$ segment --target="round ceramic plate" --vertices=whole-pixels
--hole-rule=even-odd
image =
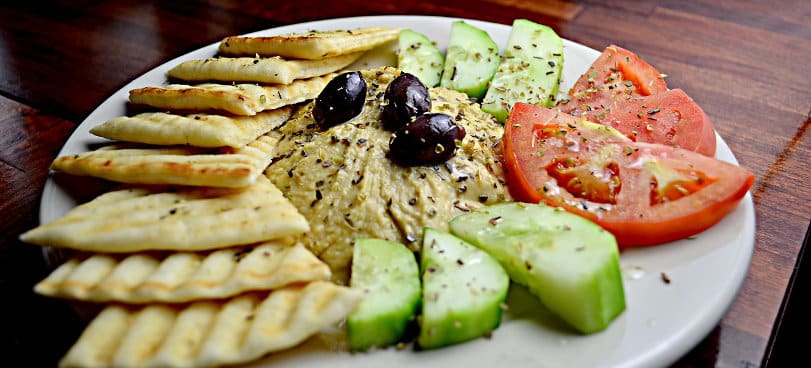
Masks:
[[[754,213],[752,199],[748,193],[737,209],[715,226],[693,238],[648,248],[625,251],[621,257],[628,308],[604,332],[581,336],[556,321],[524,288],[512,286],[508,301],[510,307],[501,325],[490,337],[432,351],[422,351],[389,349],[360,354],[352,354],[330,351],[317,341],[312,341],[292,350],[268,357],[252,365],[345,367],[452,366],[479,367],[510,366],[558,367],[638,367],[667,366],[683,355],[704,338],[718,322],[734,299],[747,272],[754,244]],[[124,115],[129,90],[139,87],[166,84],[165,71],[182,61],[214,56],[217,47],[215,43],[167,62],[133,81],[111,96],[86,118],[71,136],[59,154],[64,155],[86,151],[102,140],[89,134],[89,129],[114,117]],[[298,24],[257,32],[251,35],[265,35],[314,30],[347,29],[375,26],[411,28],[425,34],[445,49],[453,18],[413,16],[372,16],[328,20]],[[601,52],[564,39],[564,73],[561,89],[564,93]],[[41,206],[41,223],[50,222],[77,205],[69,188],[49,179],[45,185]],[[355,65],[363,67],[396,63],[394,47],[372,51]],[[471,24],[486,30],[502,49],[510,33],[510,26],[466,19]],[[718,136],[717,158],[737,164],[729,148]],[[671,281],[666,284],[663,274]]]

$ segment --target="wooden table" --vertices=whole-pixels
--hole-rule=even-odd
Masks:
[[[748,276],[734,304],[710,335],[676,366],[756,367],[769,360],[770,340],[783,318],[781,306],[787,293],[811,215],[811,139],[808,134],[811,111],[811,3],[804,0],[770,1],[650,1],[596,0],[573,3],[560,1],[452,0],[425,2],[402,0],[394,2],[350,0],[334,2],[303,0],[284,2],[244,1],[239,4],[225,1],[110,1],[3,2],[0,6],[0,179],[0,335],[0,362],[22,360],[28,366],[51,366],[64,353],[85,325],[64,302],[33,295],[30,287],[49,272],[38,248],[16,241],[18,234],[37,225],[39,202],[49,163],[78,124],[109,95],[129,81],[165,61],[228,36],[303,21],[356,15],[417,14],[473,18],[507,24],[521,16],[552,26],[561,36],[599,50],[613,42],[635,51],[670,76],[667,84],[686,90],[705,110],[742,165],[756,173],[757,180],[752,190],[757,218],[756,246]]]

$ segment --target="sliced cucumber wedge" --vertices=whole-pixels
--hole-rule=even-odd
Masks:
[[[516,19],[513,23],[510,35],[504,51],[504,56],[482,102],[482,109],[493,115],[501,122],[505,122],[511,108],[515,102],[521,102],[548,107],[554,106],[559,87],[564,59],[562,40],[552,28],[524,19]]]
[[[421,291],[419,269],[414,254],[402,244],[379,239],[357,239],[354,246],[351,270],[350,287],[362,290],[367,294],[347,319],[349,349],[356,351],[364,351],[374,348],[382,348],[399,342],[407,330],[408,326],[414,319],[420,303]]]
[[[425,229],[421,257],[421,267],[423,286],[422,314],[420,318],[420,332],[417,342],[421,349],[430,349],[450,345],[474,339],[486,335],[499,326],[502,314],[502,304],[506,297],[509,285],[509,276],[499,263],[485,252],[446,232],[429,228]]]
[[[463,21],[456,21],[452,23],[440,86],[462,92],[473,98],[480,98],[485,95],[490,81],[498,68],[500,59],[498,46],[487,32]]]
[[[515,282],[527,286],[547,308],[583,334],[604,330],[626,307],[617,243],[613,236],[591,221],[557,208],[544,205],[512,202],[487,206],[456,217],[450,223],[451,233],[486,251],[500,261]]]
[[[409,29],[404,29],[400,31],[398,43],[399,43],[397,58],[398,64],[398,68],[405,72],[415,75],[428,87],[434,87],[439,84],[443,68],[444,60],[444,56],[437,46],[425,35]]]

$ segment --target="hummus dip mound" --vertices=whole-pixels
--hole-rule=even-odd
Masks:
[[[392,132],[384,129],[380,116],[386,87],[400,72],[397,68],[384,67],[361,72],[368,87],[364,106],[360,114],[346,122],[326,129],[320,128],[312,116],[313,102],[303,106],[277,132],[279,141],[273,162],[266,172],[267,177],[276,185],[309,221],[311,229],[301,241],[332,268],[335,282],[346,283],[355,239],[366,237],[380,238],[403,243],[418,252],[424,226],[447,230],[447,222],[455,216],[480,206],[510,200],[504,181],[499,156],[503,127],[464,94],[442,88],[430,88],[432,111],[447,114],[467,132],[451,159],[439,165],[406,167],[396,164],[387,156]]]

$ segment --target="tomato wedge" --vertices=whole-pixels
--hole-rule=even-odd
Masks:
[[[675,89],[646,96],[642,96],[614,101],[603,109],[586,111],[581,115],[592,121],[615,128],[630,138],[635,141],[663,144],[697,152],[711,157],[715,155],[716,139],[713,125],[706,113],[681,89]]]
[[[569,91],[570,100],[558,106],[562,111],[576,115],[586,111],[597,110],[610,105],[615,101],[622,100],[635,96],[646,96],[667,91],[667,85],[659,71],[630,51],[615,45],[609,45],[592,64],[586,72],[582,74]]]
[[[744,168],[693,152],[660,144],[634,142],[612,128],[555,110],[516,102],[507,120],[504,139],[504,159],[509,189],[515,199],[528,202],[544,201],[592,220],[613,234],[622,248],[659,244],[694,235],[714,225],[734,209],[754,183],[754,175]]]

